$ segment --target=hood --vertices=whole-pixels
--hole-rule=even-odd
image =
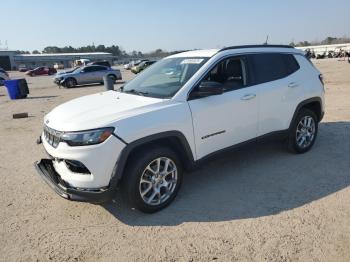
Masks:
[[[76,75],[75,74],[74,72],[57,72],[55,76],[58,77],[67,77],[72,75]]]
[[[45,116],[44,123],[51,128],[60,131],[78,131],[110,126],[114,126],[115,122],[121,119],[148,111],[152,110],[164,101],[163,99],[154,98],[135,95],[112,91],[108,91],[99,93],[78,98],[65,103],[53,109],[50,113]]]

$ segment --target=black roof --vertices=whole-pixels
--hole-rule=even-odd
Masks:
[[[295,48],[289,45],[268,45],[264,44],[262,45],[246,45],[234,46],[226,47],[220,50],[219,52],[222,51],[234,49],[238,49],[253,48],[289,48],[293,49]]]

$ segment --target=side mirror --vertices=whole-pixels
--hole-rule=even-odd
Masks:
[[[191,97],[206,97],[214,95],[219,95],[223,93],[224,92],[224,88],[223,84],[220,83],[215,81],[204,81],[200,83],[197,90],[192,93]]]

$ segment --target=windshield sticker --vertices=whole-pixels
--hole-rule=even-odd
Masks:
[[[186,59],[182,61],[181,64],[199,64],[204,60],[202,59]]]

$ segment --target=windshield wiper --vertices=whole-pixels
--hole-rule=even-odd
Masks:
[[[123,90],[123,92],[128,93],[136,94],[139,95],[144,96],[148,95],[148,92],[144,92],[133,89],[129,89],[131,90]]]

